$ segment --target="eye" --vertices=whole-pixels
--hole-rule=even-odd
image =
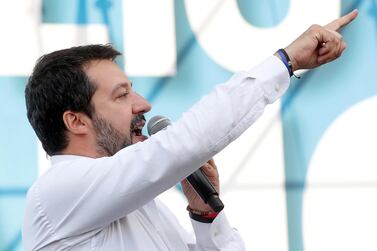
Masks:
[[[119,94],[117,98],[121,98],[125,97],[130,93],[126,92],[121,93],[120,96]]]

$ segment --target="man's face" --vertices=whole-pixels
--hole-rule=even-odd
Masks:
[[[118,151],[126,146],[145,140],[147,137],[142,135],[141,130],[145,123],[144,113],[148,112],[151,108],[150,104],[142,97],[132,90],[132,85],[126,76],[118,66],[113,62],[109,60],[98,60],[90,62],[85,68],[85,71],[91,81],[93,81],[97,87],[96,91],[93,96],[91,101],[95,109],[92,119],[93,130],[96,140],[96,146],[97,150],[101,155],[108,156],[112,156]]]

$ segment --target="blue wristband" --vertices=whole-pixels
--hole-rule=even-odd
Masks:
[[[288,59],[286,54],[284,50],[285,49],[279,49],[277,52],[282,60],[282,61],[286,67],[288,71],[290,76],[294,75],[293,74],[292,67],[290,61],[289,57]]]

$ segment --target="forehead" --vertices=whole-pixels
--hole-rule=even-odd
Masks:
[[[130,81],[124,73],[116,63],[110,60],[93,60],[87,64],[84,68],[85,73],[87,74],[90,80],[96,84],[96,93],[101,94],[110,94],[120,83],[127,84],[131,84]]]

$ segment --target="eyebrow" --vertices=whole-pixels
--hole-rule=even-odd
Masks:
[[[130,87],[132,88],[133,84],[132,81],[128,81],[130,82],[125,82],[119,83],[115,86],[111,92],[111,96],[112,95],[119,89],[123,87],[127,89]]]

